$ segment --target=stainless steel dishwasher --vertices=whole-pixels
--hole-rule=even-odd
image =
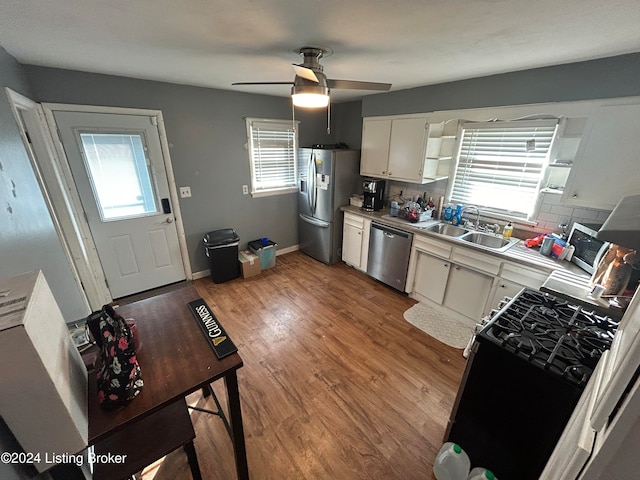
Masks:
[[[405,287],[413,234],[384,225],[372,222],[370,230],[369,250],[367,268],[367,274],[394,288],[403,291]]]

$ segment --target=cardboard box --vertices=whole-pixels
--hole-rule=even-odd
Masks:
[[[241,274],[244,279],[257,275],[261,273],[261,262],[259,257],[249,251],[239,251],[238,259],[241,265]]]

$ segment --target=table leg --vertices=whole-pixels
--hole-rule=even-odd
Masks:
[[[193,441],[191,441],[186,444],[182,446],[187,455],[190,467],[192,474],[193,480],[202,480],[202,478],[196,453]]]
[[[233,433],[232,440],[234,450],[238,480],[248,480],[249,476],[243,427],[237,378],[236,372],[234,369],[224,377],[228,399],[228,405],[230,417],[229,419]]]

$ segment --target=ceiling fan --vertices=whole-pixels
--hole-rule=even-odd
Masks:
[[[294,82],[236,82],[231,85],[277,85],[287,84],[292,85],[292,101],[294,106],[317,108],[328,107],[329,101],[330,89],[347,89],[389,91],[391,84],[384,83],[344,80],[328,79],[323,72],[323,67],[319,61],[328,51],[317,47],[303,47],[298,51],[303,57],[303,64],[293,64],[295,75]]]

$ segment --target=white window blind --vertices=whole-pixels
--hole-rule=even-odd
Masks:
[[[471,204],[487,208],[494,211],[522,218],[528,218],[533,212],[544,170],[547,164],[558,121],[554,120],[533,120],[527,121],[472,123],[463,124],[460,148],[451,194],[452,203]]]
[[[247,118],[247,129],[249,144],[252,179],[252,194],[257,194],[269,192],[288,193],[297,189],[296,172],[297,130],[294,129],[291,121]]]

